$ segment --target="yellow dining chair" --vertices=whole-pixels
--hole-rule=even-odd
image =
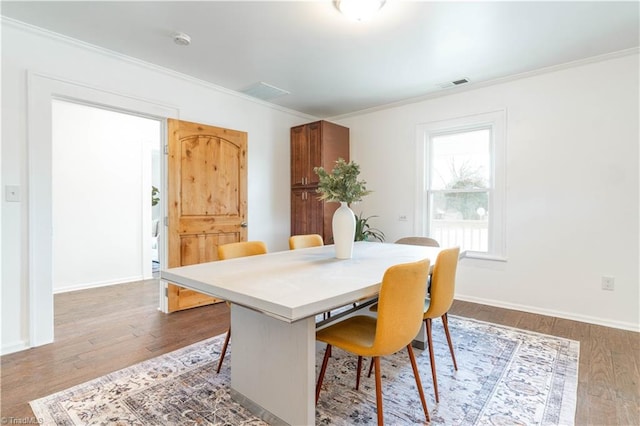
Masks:
[[[438,241],[432,238],[428,237],[416,236],[410,237],[404,237],[397,240],[394,244],[414,245],[434,247],[440,247]],[[427,289],[427,293],[431,292],[430,291],[430,277],[429,279]]]
[[[435,262],[431,279],[431,289],[430,298],[425,303],[423,318],[426,328],[433,382],[436,402],[439,402],[435,361],[432,339],[432,319],[440,317],[442,320],[444,329],[453,362],[454,368],[457,372],[458,369],[453,346],[448,326],[448,312],[453,303],[455,288],[455,279],[460,249],[458,246],[450,249],[444,249],[439,253]]]
[[[320,330],[316,334],[316,340],[327,343],[326,349],[316,388],[316,405],[319,397],[332,345],[359,356],[359,364],[362,356],[371,356],[375,365],[376,400],[378,425],[382,425],[384,420],[381,384],[380,357],[395,353],[406,346],[408,352],[426,420],[430,420],[427,406],[411,344],[419,330],[423,319],[423,302],[426,289],[426,282],[429,269],[429,259],[421,261],[393,266],[387,269],[383,277],[379,295],[379,305],[377,318],[366,316],[357,316],[349,318]]]
[[[260,241],[249,241],[247,242],[240,242],[230,243],[218,246],[218,256],[219,260],[225,260],[234,258],[265,254],[267,253],[267,248],[264,242]],[[225,356],[231,333],[231,327],[228,328],[217,368],[217,373],[219,373]],[[231,305],[228,301],[227,305]]]
[[[322,236],[318,234],[307,234],[305,235],[297,235],[289,237],[289,248],[292,250],[320,246],[324,245]]]
[[[230,243],[218,246],[218,256],[219,260],[225,260],[233,258],[250,256],[262,254],[267,254],[267,248],[265,243],[261,241],[248,241],[246,242],[240,242]]]
[[[448,312],[453,303],[455,286],[455,278],[460,249],[457,247],[445,249],[438,254],[431,278],[431,289],[430,298],[426,299],[424,303],[424,312],[423,317],[427,334],[427,340],[429,351],[435,397],[437,404],[439,401],[439,396],[437,384],[437,379],[432,338],[432,320],[439,317],[442,318],[443,326],[453,362],[454,368],[457,372],[458,369],[453,346],[448,326]],[[356,381],[356,388],[358,388],[360,371],[358,369]],[[369,369],[368,376],[370,377],[373,366],[373,359]],[[369,308],[373,311],[377,311],[377,304]]]

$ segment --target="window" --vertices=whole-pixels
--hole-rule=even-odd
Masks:
[[[498,260],[505,260],[504,211],[504,180],[505,111],[489,113],[418,125],[418,206],[416,227],[419,234],[435,238],[444,247],[459,246],[466,256]]]

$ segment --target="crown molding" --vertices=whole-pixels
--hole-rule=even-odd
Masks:
[[[317,120],[318,117],[313,116],[259,99],[250,96],[180,72],[176,71],[95,45],[36,26],[11,18],[5,16],[1,16],[0,25],[12,27],[32,34],[50,39],[104,56],[134,65],[178,79],[210,89],[227,95],[232,96],[272,109],[309,120]]]
[[[330,120],[338,120],[367,114],[434,99],[486,87],[541,75],[594,63],[601,62],[640,53],[640,46],[626,49],[564,63],[520,73],[485,81],[477,82],[472,82],[463,86],[456,86],[416,97],[404,99],[400,101],[390,103],[354,112],[328,118]]]
[[[141,67],[198,85],[263,106],[309,120],[315,120],[320,118],[328,120],[338,120],[358,116],[420,102],[522,79],[585,65],[640,53],[640,46],[577,60],[481,82],[472,82],[466,85],[449,88],[427,94],[341,115],[330,117],[317,117],[261,100],[198,78],[104,48],[5,16],[1,16],[0,25],[7,25],[33,34],[51,39]]]

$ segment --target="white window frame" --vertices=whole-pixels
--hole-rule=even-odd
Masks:
[[[490,141],[491,175],[489,191],[489,197],[488,248],[486,252],[472,251],[466,251],[460,256],[487,260],[506,261],[506,215],[505,211],[506,203],[506,109],[419,124],[416,131],[417,141],[416,206],[414,226],[417,234],[426,236],[430,234],[429,224],[430,204],[428,193],[428,187],[431,141],[433,137],[448,134],[490,128],[492,136]]]

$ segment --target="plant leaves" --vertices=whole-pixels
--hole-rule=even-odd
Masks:
[[[322,167],[315,167],[314,172],[319,176],[319,183],[316,192],[320,194],[319,199],[331,202],[342,202],[351,203],[361,201],[363,197],[371,193],[371,191],[366,189],[366,181],[362,180],[358,180],[360,169],[358,164],[354,162],[347,163],[344,159],[339,158],[330,174]]]

